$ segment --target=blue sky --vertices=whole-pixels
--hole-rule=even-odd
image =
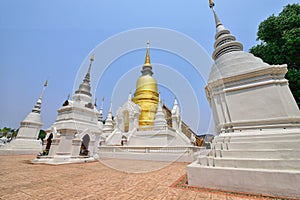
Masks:
[[[144,1],[138,0],[119,1],[115,0],[106,1],[98,0],[83,1],[79,0],[59,0],[47,1],[29,0],[25,1],[13,0],[0,0],[0,68],[1,72],[0,87],[1,94],[0,115],[0,127],[8,126],[14,128],[18,128],[19,124],[31,110],[39,95],[45,80],[49,79],[49,84],[46,89],[42,109],[42,116],[45,128],[49,127],[56,119],[57,111],[67,97],[68,93],[72,94],[74,83],[80,68],[85,67],[87,58],[90,52],[109,37],[133,29],[147,27],[156,27],[170,29],[181,33],[193,39],[205,49],[210,56],[213,50],[215,28],[212,13],[208,6],[208,1],[204,0],[179,1],[163,0]],[[276,15],[289,3],[300,3],[296,1],[253,0],[249,1],[231,0],[215,0],[216,10],[222,22],[243,44],[246,51],[256,43],[256,34],[259,23],[272,14]],[[122,74],[134,69],[138,69],[144,60],[144,50],[140,49],[123,55],[112,64],[103,80],[93,86],[98,99],[105,97],[104,110],[106,114],[113,87],[120,78]],[[151,53],[151,62],[162,64],[175,69],[186,76],[196,93],[201,96],[201,120],[208,122],[205,116],[209,116],[209,107],[203,96],[205,81],[192,77],[194,73],[190,64],[167,52],[153,49]],[[164,101],[168,106],[172,106],[173,96],[172,91],[161,88],[164,92]],[[188,111],[184,115],[189,124],[193,124],[194,115]],[[117,108],[119,103],[128,97],[124,94],[114,97],[122,100],[113,107]],[[115,72],[119,72],[119,77],[114,77]],[[135,84],[128,86],[134,90]],[[197,132],[205,132],[204,127]],[[101,55],[97,55],[96,59],[101,59]],[[194,109],[185,107],[181,110]],[[188,93],[185,98],[190,98]]]

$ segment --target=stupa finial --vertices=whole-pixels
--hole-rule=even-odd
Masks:
[[[214,16],[216,27],[218,27],[219,25],[223,25],[222,24],[217,15],[214,9],[215,3],[214,4],[213,0],[209,0],[209,7],[212,9]]]
[[[145,61],[144,65],[151,65],[150,60],[149,50],[150,48],[150,41],[148,40],[146,44],[147,44],[147,48],[146,53]]]
[[[94,52],[93,52],[90,59],[91,62],[94,61]]]
[[[112,100],[110,100],[110,102],[109,113],[112,113]]]
[[[132,97],[131,91],[130,90],[128,97],[128,101],[131,101]]]
[[[174,101],[174,105],[178,105],[178,104],[176,96],[175,95]]]
[[[97,97],[96,97],[94,102],[94,106],[97,107]]]
[[[147,42],[146,55],[144,64],[141,73],[142,71],[142,75],[151,75],[151,77],[153,73],[152,70],[152,66],[150,60],[150,52],[149,54],[150,46],[150,41],[148,40]]]
[[[94,52],[93,52],[90,58],[90,62],[87,74],[86,73],[85,80],[89,82],[90,82],[90,75],[92,64],[92,63],[94,60]]]
[[[104,97],[102,97],[102,100],[100,108],[99,113],[98,121],[102,121],[103,119],[103,107],[104,101]]]
[[[209,7],[213,9],[213,8],[215,5],[213,1],[214,0],[209,0]]]

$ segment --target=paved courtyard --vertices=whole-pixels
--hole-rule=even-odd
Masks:
[[[98,162],[52,166],[50,165],[34,165],[30,163],[34,156],[26,155],[18,156],[0,156],[0,175],[1,179],[0,184],[0,199],[123,199],[194,199],[213,199],[217,200],[250,199],[264,199],[264,198],[244,196],[212,191],[190,189],[178,187],[173,186],[186,172],[186,163],[172,163],[166,166],[161,163],[140,161],[133,161],[105,160],[104,163]],[[128,173],[129,171],[135,172],[140,171],[149,171],[146,173]],[[123,171],[116,170],[112,168],[125,169]],[[152,169],[159,169],[154,171]],[[112,166],[113,168],[107,166]]]

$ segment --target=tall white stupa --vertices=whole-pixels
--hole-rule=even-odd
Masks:
[[[37,154],[42,151],[42,143],[38,138],[39,133],[41,128],[43,124],[41,118],[41,107],[44,91],[48,83],[48,81],[46,81],[43,88],[39,98],[31,112],[27,115],[27,116],[20,124],[20,126],[16,139],[12,140],[11,142],[6,144],[7,145],[0,146],[0,155],[26,154]]]
[[[237,41],[230,31],[223,26],[214,10],[214,3],[210,1],[216,24],[216,32],[213,56],[214,62],[206,88],[207,98],[210,104],[216,126],[216,131],[218,135],[214,138],[211,151],[208,155],[200,158],[187,167],[188,185],[249,193],[276,195],[274,196],[300,197],[300,113],[288,85],[288,81],[284,77],[287,71],[287,65],[270,65],[249,53],[243,51],[241,43]]]
[[[82,82],[70,101],[68,99],[58,111],[57,119],[51,127],[51,132],[48,136],[49,140],[47,140],[46,151],[46,155],[42,155],[33,160],[32,163],[60,164],[93,161],[97,156],[96,152],[99,144],[100,136],[102,133],[102,122],[99,118],[101,114],[92,102],[92,98],[90,80],[90,76],[93,60],[94,62],[94,54],[92,54],[87,72]]]

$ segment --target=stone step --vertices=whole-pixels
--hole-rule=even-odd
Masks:
[[[215,188],[223,190],[242,192],[248,193],[261,194],[268,194],[273,196],[286,197],[296,197],[300,198],[299,187],[300,175],[300,171],[286,170],[274,170],[252,169],[224,168],[202,166],[197,163],[198,162],[194,162],[187,166],[188,184],[192,186],[197,186],[209,188]]]
[[[300,140],[300,134],[295,134],[273,134],[263,135],[259,135],[251,136],[253,135],[245,136],[238,136],[226,137],[220,136],[215,138],[214,141],[215,142],[249,142],[266,141],[273,141],[280,140],[278,141],[287,140]]]
[[[283,141],[271,141],[251,142],[238,142],[222,143],[218,143],[214,144],[215,149],[218,150],[254,150],[273,149],[295,149],[299,150],[300,148],[300,140],[285,140]]]
[[[216,149],[215,154],[209,154],[212,156],[227,158],[248,158],[267,159],[300,159],[300,150],[284,149],[278,149],[274,150],[270,149],[270,150],[222,150],[217,150]]]
[[[300,172],[300,160],[298,159],[246,159],[238,158],[240,159],[234,158],[217,158],[209,157],[209,166],[220,167],[241,168],[257,169],[284,170],[299,170]]]

